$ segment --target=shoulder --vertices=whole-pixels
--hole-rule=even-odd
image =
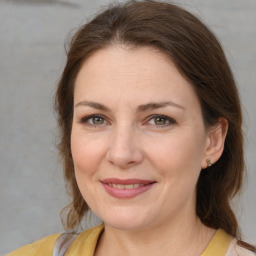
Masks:
[[[30,256],[35,256],[51,255],[55,243],[60,234],[55,234],[43,238],[31,244],[26,245],[4,256],[25,256],[23,255]]]
[[[101,225],[84,231],[78,235],[72,235],[72,233],[57,234],[48,236],[37,241],[31,244],[26,245],[4,256],[38,256],[53,255],[53,251],[56,251],[54,255],[59,255],[60,252],[67,252],[67,256],[69,255],[92,255],[95,248],[98,240],[104,228],[104,225]]]
[[[243,243],[239,242],[233,237],[228,234],[223,230],[222,229],[218,229],[213,237],[205,250],[201,256],[210,256],[214,255],[223,256],[256,256],[256,254],[242,246]]]
[[[236,239],[232,239],[232,241],[231,241],[227,251],[226,256],[255,256],[256,254],[253,252],[239,245]]]
[[[100,237],[104,229],[104,224],[100,225],[84,231],[78,235],[70,247],[67,251],[67,256],[76,255],[85,255],[89,256],[93,255],[97,244]]]

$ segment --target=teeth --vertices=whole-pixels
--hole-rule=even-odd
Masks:
[[[132,184],[128,185],[123,186],[126,188],[124,189],[130,189],[134,188],[134,185]]]
[[[109,186],[114,188],[121,189],[129,189],[138,188],[144,186],[144,184],[130,184],[126,185],[120,184],[116,184],[108,183]]]

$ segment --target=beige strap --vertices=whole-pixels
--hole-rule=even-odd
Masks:
[[[77,236],[77,234],[71,233],[64,233],[57,238],[57,239],[54,247],[52,256],[64,256],[66,252],[76,238]]]
[[[237,240],[235,239],[233,239],[230,244],[227,252],[226,256],[235,256],[239,255],[240,256],[255,256],[256,254],[253,252],[246,249],[242,247],[237,244]]]

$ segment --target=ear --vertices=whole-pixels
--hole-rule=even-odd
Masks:
[[[207,135],[207,139],[205,153],[203,159],[202,158],[201,168],[204,169],[208,167],[218,161],[222,154],[223,153],[225,140],[227,134],[228,128],[228,122],[225,118],[221,117],[222,118],[219,118],[217,123],[213,126],[208,128]]]

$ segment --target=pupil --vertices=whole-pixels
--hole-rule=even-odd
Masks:
[[[93,119],[93,123],[96,124],[102,124],[103,123],[103,119],[100,117],[96,117]]]
[[[166,119],[160,117],[156,117],[158,118],[155,118],[155,123],[159,125],[164,125],[166,123]]]

